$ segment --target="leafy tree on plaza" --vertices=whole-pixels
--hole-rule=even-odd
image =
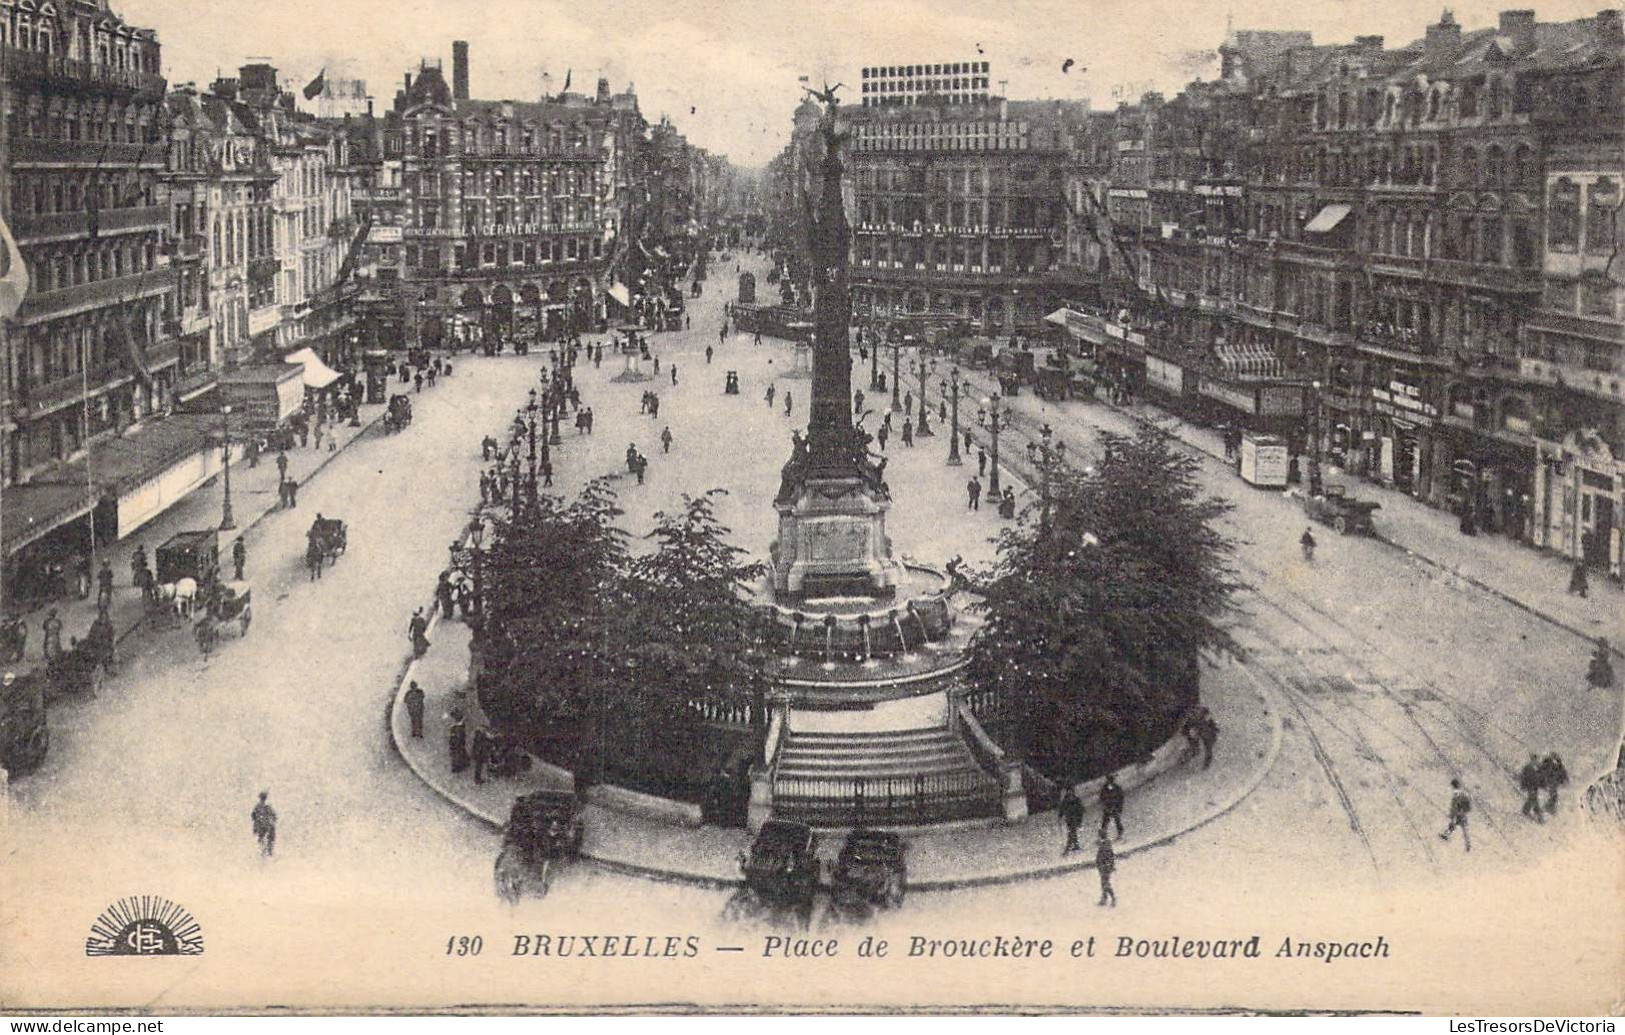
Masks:
[[[606,478],[589,483],[574,502],[541,495],[534,510],[521,511],[519,522],[497,520],[494,539],[483,566],[486,623],[482,641],[481,695],[493,713],[526,727],[581,721],[590,709],[590,695],[608,659],[606,617],[615,614],[623,597],[628,560],[627,535],[616,523],[623,513]]]
[[[1104,434],[1105,458],[1096,470],[1079,471],[1054,462],[1046,464],[1047,504],[1035,503],[1023,522],[1001,534],[996,563],[975,581],[987,622],[969,650],[967,676],[978,689],[994,691],[999,703],[995,724],[1017,752],[1055,779],[1086,778],[1141,757],[1173,733],[1183,712],[1198,701],[1198,653],[1232,648],[1231,638],[1220,623],[1239,584],[1230,562],[1234,544],[1215,527],[1230,504],[1200,494],[1196,459],[1170,448],[1164,433],[1150,429],[1133,438]]]

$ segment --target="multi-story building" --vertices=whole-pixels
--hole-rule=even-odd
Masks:
[[[984,60],[953,62],[941,62],[864,67],[861,73],[861,107],[908,106],[919,104],[958,104],[986,102],[990,96],[990,63]]]
[[[312,348],[329,364],[348,364],[354,349],[355,300],[360,290],[355,278],[361,228],[352,211],[352,184],[357,171],[349,162],[349,137],[340,124],[323,123],[295,109],[293,95],[280,87],[276,69],[266,64],[243,65],[238,78],[217,80],[215,94],[232,102],[234,110],[251,123],[269,151],[270,179],[251,193],[247,243],[248,333],[256,357],[278,359],[302,348]]]
[[[1152,94],[1114,114],[1115,152],[1105,206],[1087,204],[1095,153],[1075,158],[1072,237],[1099,241],[1106,317],[1087,333],[1114,374],[1200,416],[1289,432],[1297,448],[1462,515],[1464,529],[1510,535],[1619,571],[1619,433],[1617,285],[1609,204],[1621,174],[1621,29],[1617,11],[1567,22],[1540,23],[1530,11],[1502,11],[1495,26],[1466,32],[1447,12],[1418,41],[1394,50],[1374,35],[1324,47],[1297,33],[1237,33],[1225,42],[1220,79],[1192,85],[1170,102]]]
[[[1073,138],[1087,120],[1086,105],[1059,101],[1023,102],[1000,99],[939,103],[923,98],[911,105],[884,105],[842,109],[848,125],[853,239],[852,285],[855,315],[861,320],[928,314],[967,321],[991,335],[1030,329],[1067,296],[1070,282],[1064,271],[1068,203],[1066,185]]]
[[[455,96],[437,65],[424,62],[397,96],[393,116],[385,122],[385,155],[399,151],[403,192],[399,282],[409,339],[435,344],[450,336],[469,337],[476,333],[551,336],[602,324],[609,299],[626,293],[611,273],[626,248],[623,231],[633,211],[634,143],[640,134],[635,95],[613,95],[604,79],[593,97],[568,92],[536,102],[487,101]]]
[[[4,173],[0,199],[29,269],[30,293],[5,330],[5,388],[9,400],[0,474],[5,483],[4,541],[9,573],[16,552],[81,523],[97,505],[99,490],[88,487],[105,472],[83,470],[86,449],[171,404],[180,356],[163,316],[174,310],[175,275],[167,248],[172,215],[159,183],[168,155],[159,44],[153,31],[128,25],[102,0],[66,0],[56,4],[0,6],[0,104],[4,110]],[[143,470],[106,468],[122,486]],[[102,522],[100,536],[119,525],[115,485],[114,520]],[[76,477],[81,491],[66,491],[59,482]]]

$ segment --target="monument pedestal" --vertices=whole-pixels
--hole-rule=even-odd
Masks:
[[[793,497],[774,504],[779,514],[779,534],[771,548],[771,574],[775,595],[782,601],[835,597],[890,598],[897,589],[900,565],[892,556],[891,543],[884,526],[890,500],[874,495],[863,478],[854,476],[824,478],[806,477]]]

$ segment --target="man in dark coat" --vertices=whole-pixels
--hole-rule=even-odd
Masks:
[[[276,835],[277,815],[274,809],[268,804],[268,791],[260,791],[258,798],[258,802],[251,812],[251,821],[253,832],[259,844],[262,855],[269,857],[273,854]]]
[[[440,573],[436,591],[441,615],[449,620],[453,613],[453,599],[452,586],[449,572],[444,570]]]
[[[1063,848],[1064,855],[1081,849],[1078,835],[1084,816],[1084,805],[1072,787],[1068,786],[1063,792],[1058,804],[1057,811],[1058,817],[1066,829],[1066,841]]]
[[[107,606],[111,605],[114,578],[109,561],[104,558],[101,563],[97,576],[98,590],[98,606]]]
[[[967,481],[968,510],[979,510],[979,504],[982,488],[980,481],[974,476]]]
[[[1544,808],[1547,813],[1555,814],[1559,790],[1569,781],[1569,776],[1563,762],[1557,754],[1551,752],[1539,764],[1541,783],[1548,795]]]
[[[1104,836],[1110,823],[1115,823],[1118,839],[1123,836],[1122,814],[1125,802],[1125,795],[1112,774],[1108,774],[1099,792],[1099,799],[1103,812],[1099,833]]]
[[[403,696],[404,703],[409,717],[411,738],[421,739],[423,735],[425,704],[425,693],[415,680],[410,683],[408,689]]]
[[[1468,826],[1468,818],[1471,808],[1471,800],[1465,791],[1459,779],[1451,779],[1452,793],[1448,810],[1448,824],[1446,830],[1439,834],[1440,839],[1448,841],[1455,830],[1459,828],[1463,834],[1465,851],[1470,852],[1471,844]]]
[[[1536,755],[1531,752],[1526,763],[1519,773],[1519,788],[1524,792],[1524,800],[1521,812],[1527,818],[1532,818],[1539,822],[1544,822],[1544,816],[1539,799],[1542,783],[1539,761]]]
[[[468,747],[468,738],[466,722],[461,712],[454,709],[450,716],[452,720],[448,728],[448,745],[451,771],[458,774],[468,768],[470,763]]]
[[[473,732],[471,747],[475,784],[485,783],[485,769],[494,762],[497,755],[497,740],[492,730],[487,726],[482,725]]]
[[[1097,837],[1097,849],[1096,864],[1101,886],[1101,897],[1097,905],[1101,906],[1110,905],[1115,908],[1117,900],[1111,881],[1115,868],[1115,854],[1110,841],[1103,830]]]
[[[246,545],[243,539],[240,537],[234,541],[232,549],[232,558],[234,569],[234,580],[243,581],[247,554]]]

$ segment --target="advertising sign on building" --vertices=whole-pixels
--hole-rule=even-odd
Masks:
[[[1184,373],[1181,367],[1149,354],[1146,358],[1146,375],[1147,381],[1175,393],[1182,393],[1184,385]]]
[[[1270,416],[1296,416],[1303,414],[1303,391],[1301,386],[1291,385],[1262,386],[1259,390],[1259,413]]]
[[[389,244],[400,243],[403,239],[402,227],[397,226],[372,226],[369,236],[369,242],[375,244]]]
[[[1224,403],[1246,413],[1256,413],[1256,401],[1252,390],[1239,388],[1216,381],[1203,379],[1199,388],[1200,394]]]

